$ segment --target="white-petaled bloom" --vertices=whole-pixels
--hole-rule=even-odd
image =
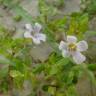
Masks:
[[[33,26],[30,24],[25,24],[26,32],[24,33],[24,37],[27,38],[31,38],[35,44],[40,44],[42,40],[44,43],[46,40],[46,35],[42,33],[40,33],[42,27],[39,23],[35,23],[35,25]]]
[[[62,52],[63,57],[70,57],[71,56],[76,64],[80,64],[84,62],[86,59],[86,57],[80,52],[86,51],[88,49],[88,45],[86,41],[84,40],[77,42],[77,38],[74,36],[67,36],[67,38],[66,42],[62,41],[60,43],[59,48]]]

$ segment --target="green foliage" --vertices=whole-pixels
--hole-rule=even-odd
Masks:
[[[24,71],[25,71],[29,70],[24,68],[26,68],[25,65],[25,64],[29,64],[27,65],[31,64],[28,62],[31,62],[30,59],[31,61],[31,57],[30,56],[27,60],[26,56],[27,58],[29,54],[27,53],[30,48],[27,49],[27,48],[23,46],[26,46],[26,42],[24,43],[25,40],[23,39],[11,39],[13,38],[11,32],[6,29],[2,27],[0,29],[0,42],[1,40],[0,45],[1,45],[0,50],[0,63],[2,64],[6,64],[6,68],[5,66],[0,72],[2,74],[2,78],[5,78],[5,75],[8,79],[9,77],[10,76],[15,79],[15,77],[18,78],[17,77],[22,75],[23,74],[25,74]],[[11,69],[9,70],[10,65],[12,67],[12,71]],[[23,72],[24,73],[20,74],[22,73],[19,72]],[[19,80],[15,80],[17,81]],[[27,55],[24,55],[25,54]],[[22,81],[22,78],[21,79]]]
[[[17,22],[21,21],[22,18],[19,14],[17,17],[16,15],[13,19]]]
[[[77,13],[73,13],[69,16],[63,16],[58,19],[54,17],[58,14],[59,16],[58,7],[64,3],[64,0],[57,0],[58,4],[54,6],[54,5],[47,4],[45,0],[39,0],[39,6],[40,16],[38,16],[34,21],[33,19],[19,4],[19,0],[2,0],[1,4],[2,3],[5,7],[6,6],[16,13],[16,17],[14,17],[14,20],[17,21],[25,19],[25,20],[30,22],[32,23],[35,21],[39,21],[43,26],[43,30],[44,32],[47,36],[47,41],[53,49],[53,51],[50,55],[46,61],[42,62],[43,63],[34,60],[31,55],[31,48],[34,46],[31,41],[27,39],[21,38],[14,39],[13,36],[14,33],[12,31],[0,26],[0,65],[3,65],[0,70],[0,91],[2,92],[9,91],[11,86],[12,88],[16,87],[18,89],[23,90],[25,86],[23,86],[25,81],[29,81],[30,84],[32,88],[32,95],[29,96],[37,96],[38,94],[38,90],[39,92],[40,90],[41,96],[43,92],[47,94],[49,95],[47,96],[77,96],[75,86],[78,82],[78,80],[82,75],[86,73],[87,75],[93,83],[94,84],[96,84],[96,81],[94,75],[92,71],[95,71],[96,67],[95,63],[93,64],[89,64],[89,61],[86,62],[86,66],[85,64],[78,65],[74,64],[70,58],[62,58],[61,53],[58,49],[58,42],[65,39],[67,34],[68,35],[76,35],[80,41],[82,38],[83,40],[85,32],[88,30],[89,17],[88,14],[83,13],[79,12]]]
[[[16,77],[20,78],[18,77],[23,77],[24,75],[18,71],[14,70],[11,70],[10,72],[10,76],[13,78],[18,78]]]
[[[79,39],[82,39],[84,35],[84,31],[85,33],[88,29],[88,15],[87,14],[73,13],[71,17],[70,23],[69,27],[68,34],[72,35],[72,34],[76,35]]]
[[[53,19],[51,18],[54,17],[58,12],[57,8],[51,5],[48,5],[45,0],[39,0],[39,5],[38,3],[40,14],[39,18],[42,23],[46,24],[50,21],[49,20]]]
[[[82,4],[84,6],[83,11],[89,14],[89,17],[91,17],[95,15],[96,11],[96,0],[82,0],[81,6]]]

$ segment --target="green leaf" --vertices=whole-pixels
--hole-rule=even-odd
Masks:
[[[69,63],[69,59],[68,58],[64,58],[62,59],[57,62],[55,62],[57,63],[53,65],[50,70],[50,75],[52,75],[56,74],[60,72],[62,68],[62,66],[67,65]]]
[[[81,14],[78,15],[77,13],[77,16],[75,16],[71,17],[70,23],[69,27],[68,34],[72,35],[76,35],[79,40],[80,40],[84,37],[84,33],[87,31],[88,27],[88,14],[79,15]]]
[[[23,75],[20,71],[15,70],[11,70],[10,72],[10,76],[14,78],[19,77],[24,77],[24,73]]]
[[[33,70],[32,69],[33,73],[37,74],[35,73],[40,73],[45,69],[45,65],[43,64],[38,64],[37,66],[36,64],[36,68],[35,66]]]
[[[89,70],[87,72],[90,80],[92,83],[96,85],[96,79],[93,72]]]
[[[20,6],[18,5],[14,6],[12,9],[16,14],[16,15],[20,16],[25,20],[31,23],[32,22],[33,22],[32,16],[25,10]],[[26,19],[26,17],[27,17],[27,18]]]
[[[96,64],[88,64],[88,69],[94,71],[96,70]]]
[[[1,55],[0,56],[0,63],[3,64],[15,64],[12,62],[8,59]]]
[[[64,93],[56,92],[56,96],[65,96]]]
[[[49,93],[54,96],[56,91],[56,88],[54,87],[48,87],[48,93]]]
[[[84,73],[86,73],[92,83],[96,85],[96,79],[94,73],[88,69],[88,65],[87,67],[84,63],[82,66],[81,64],[81,68],[82,68]]]

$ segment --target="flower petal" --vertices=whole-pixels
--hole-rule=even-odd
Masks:
[[[32,36],[30,32],[25,32],[24,35],[25,38],[32,38]]]
[[[42,27],[39,23],[35,23],[34,30],[35,32],[39,33]]]
[[[69,57],[70,55],[70,54],[67,50],[63,50],[62,52],[62,56],[65,57]]]
[[[82,51],[80,52],[85,51],[88,49],[88,45],[86,41],[82,40],[84,41],[81,41],[77,43],[77,47],[78,51]]]
[[[33,43],[37,44],[37,45],[41,43],[39,39],[32,36]]]
[[[76,43],[77,42],[77,38],[74,36],[67,36],[67,42],[70,43]]]
[[[66,43],[63,41],[61,41],[59,46],[59,50],[67,50],[67,43]]]
[[[30,32],[34,31],[33,30],[32,25],[30,24],[25,24],[25,28]]]
[[[40,40],[45,42],[46,40],[46,35],[41,33],[37,33],[39,34],[35,34],[35,38],[39,39]]]
[[[84,62],[86,59],[86,57],[79,52],[78,51],[76,52],[71,56],[73,56],[73,60],[74,60],[76,64],[80,64]]]

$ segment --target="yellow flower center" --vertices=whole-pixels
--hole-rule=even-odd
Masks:
[[[68,45],[68,50],[71,51],[76,51],[77,48],[76,44],[72,43]]]

